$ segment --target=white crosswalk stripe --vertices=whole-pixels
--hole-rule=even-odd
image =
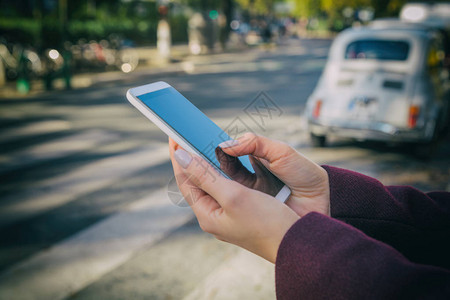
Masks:
[[[170,231],[182,225],[192,217],[191,209],[181,208],[173,205],[168,198],[166,189],[162,189],[145,198],[130,205],[126,211],[112,216],[57,244],[45,251],[39,253],[4,272],[0,277],[0,299],[33,299],[37,300],[56,299],[62,299],[81,289],[87,285],[126,261],[134,254],[144,247],[148,246],[161,238]]]
[[[0,207],[0,227],[32,216],[61,205],[73,200],[79,195],[85,194],[106,187],[113,182],[121,178],[125,178],[129,175],[138,171],[161,163],[168,160],[168,149],[166,143],[155,148],[155,145],[151,146],[144,146],[120,155],[116,155],[101,159],[62,175],[41,182],[38,186],[3,197]],[[15,201],[19,196],[22,201]]]
[[[75,153],[87,150],[99,145],[110,142],[118,138],[117,134],[110,133],[103,130],[90,130],[54,140],[45,143],[41,143],[35,146],[10,154],[0,156],[0,173],[5,173],[12,170],[27,166],[28,165],[42,162],[46,160],[56,159],[65,157]]]

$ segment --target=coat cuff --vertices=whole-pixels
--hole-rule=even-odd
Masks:
[[[398,212],[400,205],[394,201],[392,196],[386,187],[376,179],[356,172],[324,165],[323,167],[327,172],[329,177],[330,193],[330,213],[333,218],[345,219],[348,218],[375,218],[380,219],[384,218],[388,219],[396,216],[391,216],[390,211]]]
[[[326,266],[327,254],[330,249],[331,239],[335,239],[337,235],[341,235],[342,227],[346,230],[357,230],[339,221],[318,213],[311,212],[300,219],[291,227],[285,235],[279,247],[276,260],[275,269],[277,299],[298,299],[300,293],[303,299],[324,299],[328,298],[332,299],[333,295],[323,294],[319,294],[324,292],[327,293],[328,288],[320,288],[327,280],[332,280],[331,276],[333,272],[329,272],[332,266]]]
[[[297,221],[288,231],[280,244],[277,255],[275,269],[277,299],[334,299],[338,296],[337,291],[342,295],[353,295],[352,299],[363,299],[367,291],[375,292],[374,278],[365,275],[370,268],[380,263],[372,260],[387,250],[394,252],[394,256],[401,260],[404,259],[400,254],[390,247],[369,237],[357,229],[340,221],[318,213],[312,212]],[[372,249],[365,258],[360,255],[365,253],[364,249]]]

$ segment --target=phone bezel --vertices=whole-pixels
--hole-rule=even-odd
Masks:
[[[167,88],[172,87],[171,85],[162,81],[152,83],[129,89],[126,94],[128,101],[167,135],[180,145],[184,149],[192,154],[198,155],[207,161],[212,166],[223,176],[229,179],[231,178],[223,172],[220,168],[209,162],[209,159],[207,158],[187,141],[184,137],[179,134],[168,124],[138,98],[139,96]],[[285,184],[277,194],[275,198],[282,202],[287,200],[291,193],[290,189]]]

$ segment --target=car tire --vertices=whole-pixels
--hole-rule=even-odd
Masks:
[[[424,160],[428,160],[432,158],[435,153],[437,149],[438,143],[437,141],[430,141],[432,142],[424,143],[420,143],[415,145],[414,150],[414,155],[419,159]]]
[[[417,143],[414,148],[414,153],[416,157],[423,160],[427,160],[431,159],[437,150],[439,142],[439,131],[437,125],[439,123],[435,123],[435,124],[432,135],[430,141],[422,143]]]
[[[325,147],[326,145],[326,136],[322,136],[316,135],[312,133],[310,133],[310,137],[311,143],[313,147]]]

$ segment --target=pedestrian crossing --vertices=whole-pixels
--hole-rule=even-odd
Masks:
[[[172,176],[166,142],[154,142],[149,144],[118,146],[121,138],[107,132],[88,132],[81,134],[70,135],[43,145],[25,149],[23,153],[37,149],[51,149],[51,145],[63,145],[64,155],[35,155],[34,159],[21,162],[20,158],[11,157],[18,162],[14,170],[12,162],[4,168],[6,174],[32,166],[54,162],[68,156],[72,159],[78,155],[90,155],[94,152],[106,152],[105,156],[86,160],[65,172],[39,179],[24,190],[6,194],[0,203],[0,299],[124,299],[131,295],[136,299],[160,298],[183,299],[273,299],[275,295],[273,265],[243,250],[216,240],[199,230],[190,208],[175,206],[169,199],[166,186]],[[268,135],[288,142],[314,161],[345,167],[352,166],[356,170],[374,176],[380,175],[374,165],[379,160],[370,149],[341,146],[322,149],[308,148],[304,131],[288,116],[285,121],[274,125]],[[399,156],[393,153],[381,155],[384,161],[392,162],[398,160]],[[71,148],[70,143],[79,141],[84,146]],[[59,230],[64,231],[58,236],[50,236]],[[226,119],[216,121],[225,124]],[[119,148],[123,151],[108,151]]]
[[[37,186],[32,187],[21,193],[21,202],[15,201],[18,195],[14,194],[2,198],[2,204],[0,204],[0,226],[4,226],[22,220],[64,204],[75,199],[78,194],[86,194],[93,191],[105,188],[119,178],[123,178],[144,168],[147,168],[167,160],[168,156],[167,145],[162,145],[159,149],[149,146],[142,147],[119,156],[113,156],[100,159],[91,163],[86,166],[77,168],[67,173],[43,181]]]
[[[0,299],[63,299],[74,297],[85,289],[130,260],[138,253],[146,249],[152,249],[153,245],[178,228],[193,220],[192,211],[188,208],[181,208],[172,204],[168,197],[166,188],[160,181],[158,189],[151,185],[151,193],[139,200],[131,199],[115,213],[41,249],[36,249],[24,257],[12,257],[17,262],[7,265],[0,272]],[[170,168],[166,143],[151,143],[123,153],[88,162],[59,175],[42,179],[39,183],[22,192],[10,193],[3,198],[0,207],[0,229],[23,231],[27,229],[25,225],[21,227],[20,224],[27,224],[35,217],[73,202],[72,207],[79,201],[80,196],[106,189],[113,183],[142,172],[158,177],[158,168],[164,167],[167,178]],[[223,243],[215,240],[198,230],[198,227],[194,221],[198,234],[219,250],[215,253],[225,253],[225,260],[215,261],[215,266],[220,269],[220,265],[244,266],[233,257],[242,251],[228,244],[223,249]],[[85,146],[76,150],[66,152],[64,156],[72,156],[81,152],[85,154],[90,149],[99,147],[97,143],[90,144],[83,140],[94,135],[88,133],[52,141],[54,145],[70,143],[79,139]],[[212,264],[206,264],[201,278],[181,295],[193,300],[201,290],[197,287],[215,267],[210,270]],[[61,158],[63,154],[56,156],[35,156],[34,160],[23,162],[19,169],[44,162],[50,163]],[[266,279],[273,281],[270,276],[273,266],[257,258],[265,271]],[[11,247],[4,238],[1,254],[22,246],[17,243]],[[98,138],[100,144],[114,144],[114,137],[110,140]],[[262,293],[266,288],[261,291],[261,283],[255,282],[256,290]],[[214,278],[229,270],[215,271]],[[242,279],[249,278],[247,274],[241,274]],[[13,168],[5,169],[5,173],[12,172]],[[43,226],[39,221],[33,222],[38,226]],[[197,265],[205,259],[198,258]],[[13,201],[20,196],[21,201]],[[93,205],[94,210],[99,209]],[[159,293],[157,289],[153,293]]]
[[[172,230],[184,224],[192,218],[192,212],[188,209],[181,209],[171,204],[167,198],[167,193],[165,189],[161,189],[144,198],[132,203],[122,212],[105,219],[86,229],[19,263],[2,274],[0,278],[0,299],[63,299],[92,283],[128,260],[133,254],[159,240]]]
[[[92,148],[111,141],[117,139],[117,135],[101,130],[89,130],[89,131],[77,133],[45,143],[41,143],[13,153],[8,153],[8,155],[0,155],[0,174],[26,167],[30,165],[37,164],[47,161],[64,157]]]
[[[122,296],[133,287],[136,294],[144,299],[151,294],[157,298],[164,294],[179,299],[238,299],[256,297],[260,299],[271,299],[275,296],[273,265],[245,251],[215,240],[200,231],[189,208],[175,206],[169,199],[166,185],[172,175],[169,162],[167,144],[155,142],[137,147],[122,147],[123,151],[98,159],[90,160],[73,168],[68,172],[42,179],[25,190],[7,194],[0,203],[0,235],[3,231],[1,256],[5,259],[11,258],[15,263],[0,262],[0,299],[99,299],[100,295],[106,299],[115,299],[110,290]],[[285,123],[281,122],[268,134],[289,142],[305,155],[318,162],[344,166],[353,165],[371,175],[377,175],[373,167],[376,158],[371,157],[371,150],[351,147],[316,149],[307,147],[304,132],[292,125],[294,121],[288,119]],[[16,160],[18,169],[37,164],[88,153],[92,151],[102,151],[102,146],[117,149],[118,137],[108,133],[96,131],[70,135],[43,145],[25,149],[22,153],[43,151],[41,155],[35,155],[33,160],[20,161],[19,154],[10,160]],[[34,232],[45,237],[45,233],[34,230],[57,216],[71,218],[78,227],[38,247],[31,246],[28,252],[22,249],[20,243],[26,241],[39,241],[29,236],[22,239],[4,238],[14,235],[13,231],[20,235],[25,231]],[[168,246],[166,240],[173,232],[194,225],[197,231],[191,239],[199,239],[199,247],[212,247],[222,259],[210,262],[211,252],[201,257],[192,250],[189,256],[183,257],[184,251]],[[141,279],[130,283],[128,278],[134,274],[151,274],[159,278],[164,271],[166,280],[172,284],[175,277],[190,288],[169,289],[163,282],[151,290],[135,286]],[[140,263],[133,266],[133,262],[146,255],[148,260],[157,259],[153,255],[172,256],[171,268],[168,272],[163,265]],[[84,202],[95,212],[112,210],[89,221],[79,221],[75,215],[83,211],[77,204]],[[177,266],[185,262],[190,266],[184,272],[188,274],[202,264],[204,270],[193,281],[176,273]],[[67,151],[53,155],[40,149],[52,149],[53,145],[62,145]],[[116,209],[112,209],[113,195],[119,194],[123,201]],[[105,199],[112,200],[107,204],[99,204],[102,194],[97,192],[112,189],[112,194],[102,192]],[[104,288],[124,281],[128,283],[119,290]],[[5,173],[13,172],[14,162],[4,167]],[[6,255],[13,250],[24,251],[26,255]],[[129,267],[125,278],[120,278],[120,269]],[[82,146],[71,148],[70,144],[79,140]],[[383,157],[393,161],[399,157],[391,154]],[[164,254],[152,253],[159,247],[164,249]],[[140,185],[130,186],[136,179],[141,181]],[[55,227],[48,227],[46,231],[53,231]],[[56,225],[67,225],[60,220]],[[22,201],[13,201],[19,196]],[[216,120],[225,124],[227,120]],[[150,285],[153,278],[147,278]],[[38,215],[46,216],[39,220]]]
[[[51,172],[40,178],[34,178],[29,185],[18,184],[13,180],[5,181],[4,193],[0,205],[0,299],[64,299],[88,293],[88,288],[131,260],[138,253],[153,249],[154,245],[178,228],[183,228],[186,223],[192,222],[193,216],[191,209],[174,206],[168,197],[166,186],[172,176],[168,155],[167,143],[134,144],[124,147],[118,135],[108,131],[88,130],[80,133],[64,132],[49,141],[38,142],[13,153],[4,152],[0,173],[5,177],[22,172],[28,172],[66,160],[76,161],[80,157],[86,157],[63,172]],[[195,222],[196,234],[201,236],[200,248],[206,243],[213,244],[219,254],[232,262],[238,248],[220,242],[201,232]],[[187,295],[217,266],[225,263],[222,259],[204,265],[202,275],[179,295]],[[104,190],[115,190],[115,187],[124,199],[116,209],[111,208],[111,204],[99,204],[102,195],[113,202],[118,199]],[[87,204],[97,216],[94,220],[83,220]],[[3,142],[7,142],[13,135],[3,136]],[[58,236],[51,237],[55,231],[64,231]],[[12,130],[17,133],[16,139],[21,136],[20,130]],[[148,183],[144,192],[144,175]],[[73,228],[66,228],[71,219]],[[108,155],[99,156],[94,153],[104,153]],[[161,293],[157,288],[152,293]],[[41,133],[38,128],[33,134]],[[203,259],[197,258],[198,265]],[[154,269],[150,264],[146,269]],[[93,298],[98,299],[97,291]],[[143,194],[139,201],[135,199]],[[22,189],[14,189],[21,185]],[[110,214],[103,212],[110,210]]]

